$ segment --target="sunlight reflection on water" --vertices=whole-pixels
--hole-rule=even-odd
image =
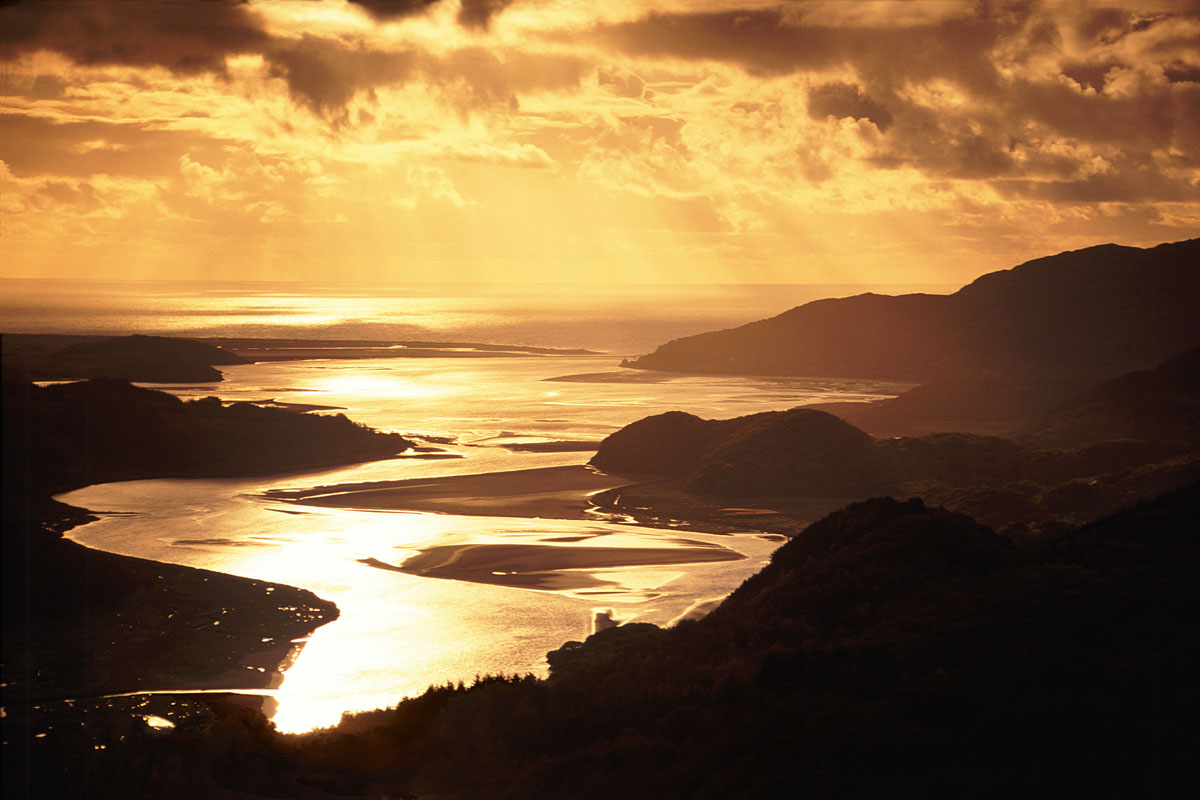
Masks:
[[[66,502],[98,511],[130,512],[73,529],[71,538],[100,549],[304,587],[337,604],[342,616],[314,632],[274,694],[278,704],[274,719],[280,730],[300,731],[336,723],[343,712],[388,706],[435,683],[471,679],[479,673],[546,672],[545,653],[589,633],[599,611],[617,618],[668,624],[698,604],[723,596],[763,565],[779,542],[752,535],[722,536],[643,528],[598,520],[562,520],[360,511],[287,505],[261,497],[266,490],[362,481],[425,477],[585,463],[590,453],[513,453],[499,447],[462,444],[492,437],[595,440],[644,415],[679,408],[708,417],[732,416],[833,398],[867,399],[893,393],[885,384],[682,376],[656,383],[540,383],[543,378],[613,369],[611,359],[556,357],[470,360],[384,359],[336,362],[279,362],[231,367],[223,384],[174,388],[184,398],[216,394],[225,399],[272,399],[340,406],[356,421],[390,430],[454,437],[449,448],[467,458],[431,461],[396,459],[313,473],[250,479],[137,481],[88,487],[60,497]],[[734,561],[591,569],[599,584],[557,592],[418,576],[370,566],[370,561],[396,566],[414,552],[434,546],[486,543],[569,546],[568,539],[599,534],[610,547],[678,548],[677,538],[727,547],[747,557]]]

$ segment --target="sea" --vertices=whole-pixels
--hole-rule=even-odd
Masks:
[[[491,674],[547,674],[546,652],[593,633],[599,619],[668,625],[709,608],[764,565],[782,540],[765,532],[705,533],[679,522],[652,528],[606,514],[571,520],[403,511],[369,511],[284,504],[267,492],[347,483],[443,477],[586,463],[591,452],[553,452],[553,443],[595,441],[640,418],[674,409],[719,419],[828,401],[869,401],[897,395],[906,385],[820,376],[798,378],[680,375],[623,370],[619,362],[672,339],[769,317],[811,300],[862,293],[949,293],[957,286],[758,285],[612,286],[414,284],[378,285],[32,280],[0,279],[0,330],[6,333],[114,334],[392,341],[475,342],[591,351],[476,358],[380,358],[273,361],[224,367],[222,383],[153,386],[180,396],[311,404],[382,430],[399,432],[442,450],[443,459],[399,458],[304,473],[240,479],[155,479],[96,485],[63,494],[57,499],[101,513],[99,520],[71,530],[71,539],[101,550],[299,586],[337,604],[340,616],[297,645],[271,689],[259,690],[278,729],[295,733],[336,724],[344,713],[388,707],[431,686]],[[583,541],[614,547],[725,547],[743,557],[729,561],[588,569],[589,579],[563,589],[532,589],[430,577],[381,568],[435,547],[498,543],[578,546]],[[188,686],[162,686],[161,691],[187,691]]]

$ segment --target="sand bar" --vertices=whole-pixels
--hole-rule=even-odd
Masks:
[[[589,496],[594,493],[630,483],[630,478],[599,473],[581,465],[434,478],[343,484],[296,490],[273,490],[263,494],[267,499],[324,507],[371,510],[420,511],[465,515],[524,517],[551,519],[588,519]]]
[[[422,576],[520,587],[558,590],[617,585],[600,575],[588,571],[626,567],[655,566],[742,560],[745,556],[727,548],[699,541],[674,539],[670,546],[654,547],[567,546],[547,544],[475,544],[439,545],[424,549],[395,566],[373,559],[362,559],[369,566]]]

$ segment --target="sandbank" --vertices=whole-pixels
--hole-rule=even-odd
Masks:
[[[267,499],[323,507],[388,511],[419,511],[466,515],[521,517],[556,519],[590,519],[588,498],[597,492],[627,484],[631,481],[626,477],[600,473],[582,465],[552,467],[437,478],[340,484],[296,490],[274,490],[263,493]]]
[[[564,590],[604,586],[611,583],[587,571],[626,567],[655,566],[742,560],[744,555],[720,546],[692,540],[675,540],[667,547],[622,547],[539,544],[474,544],[442,545],[426,548],[395,566],[375,559],[363,559],[362,564],[421,576],[468,581],[525,588]]]

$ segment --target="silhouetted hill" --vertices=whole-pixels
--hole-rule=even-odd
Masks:
[[[852,496],[875,492],[885,485],[881,464],[876,462],[874,445],[869,435],[828,413],[798,407],[787,411],[762,413],[726,420],[706,420],[681,412],[669,412],[639,420],[606,437],[590,463],[600,469],[620,474],[686,477],[685,486],[698,493],[755,496],[785,495]]]
[[[1086,382],[1057,380],[1030,381],[1011,379],[967,377],[956,379],[942,379],[919,385],[896,397],[870,402],[836,402],[815,404],[807,407],[832,413],[876,437],[915,436],[938,432],[958,432],[992,435],[1009,434],[1027,425],[1037,416],[1086,386]]]
[[[1200,292],[1200,238],[1146,249],[1104,245],[1034,260],[1011,269],[985,275],[952,295],[859,296],[815,301],[770,318],[730,330],[706,333],[673,341],[627,364],[632,367],[680,372],[880,378],[921,381],[1003,376],[1100,380],[1157,363],[1200,340],[1200,318],[1194,307]]]
[[[50,495],[93,483],[153,477],[238,476],[293,470],[388,457],[411,446],[399,435],[376,432],[338,416],[318,416],[241,404],[225,407],[215,398],[186,402],[165,393],[135,387],[123,381],[106,378],[44,387],[8,382],[3,383],[3,557],[6,612],[29,603],[37,607],[26,611],[40,618],[86,613],[89,606],[127,595],[132,587],[123,583],[126,559],[78,552],[83,549],[57,539],[53,532],[91,518],[84,511],[51,501]],[[88,580],[82,583],[70,579],[86,572]]]
[[[13,334],[5,334],[4,339],[4,357],[5,373],[9,378],[20,377],[29,380],[76,380],[104,377],[140,382],[168,383],[220,381],[223,375],[213,366],[246,363],[240,356],[212,345],[192,340],[166,337],[137,335],[113,338],[97,337],[67,337]]]
[[[849,506],[810,526],[707,617],[665,630],[642,624],[610,628],[549,654],[549,679],[484,677],[471,688],[442,686],[392,709],[350,716],[334,729],[297,738],[280,738],[252,713],[230,711],[218,725],[163,735],[135,729],[95,758],[91,786],[114,797],[146,784],[165,794],[240,791],[270,797],[641,798],[950,797],[1168,797],[1193,776],[1200,651],[1191,623],[1200,598],[1200,548],[1193,533],[1200,508],[1200,487],[1194,485],[1156,501],[1020,547],[965,517],[910,502],[877,499]]]
[[[671,479],[662,489],[738,504],[749,501],[772,508],[790,498],[851,498],[885,494],[914,495],[973,516],[992,527],[1030,529],[1092,519],[1200,477],[1200,438],[1123,438],[1138,420],[1143,429],[1153,424],[1153,402],[1137,413],[1121,405],[1112,391],[1101,394],[1111,402],[1106,412],[1132,420],[1125,429],[1114,429],[1111,441],[1061,437],[1054,448],[1041,447],[1037,442],[961,433],[942,433],[877,440],[827,412],[804,408],[751,415],[727,420],[705,420],[675,411],[637,421],[604,439],[590,463],[600,469],[620,474]],[[1181,430],[1183,412],[1165,417],[1155,430]],[[1157,385],[1180,390],[1180,385],[1154,373]],[[1162,373],[1173,377],[1185,372],[1183,361]],[[1178,407],[1187,412],[1196,395],[1183,395]],[[1139,399],[1142,381],[1128,385],[1131,396]],[[1087,417],[1097,428],[1103,428],[1103,418]]]
[[[42,387],[6,382],[4,386],[4,449],[6,482],[21,475],[35,491],[55,492],[92,483],[156,476],[221,476],[250,475],[388,457],[408,448],[411,443],[396,434],[379,433],[347,420],[343,415],[321,416],[238,403],[226,407],[215,397],[187,402],[162,392],[139,388],[119,379],[99,378],[88,381]]]
[[[1072,446],[1087,442],[1126,439],[1200,444],[1200,346],[1194,348],[1150,370],[1129,373],[1095,387],[1041,414],[1038,419],[1019,434],[1023,439],[1047,446]]]

